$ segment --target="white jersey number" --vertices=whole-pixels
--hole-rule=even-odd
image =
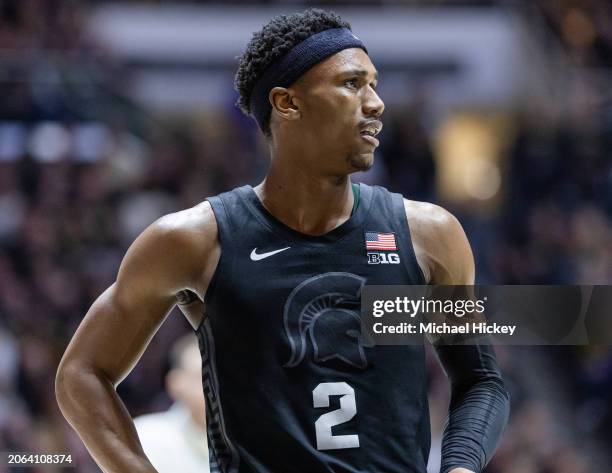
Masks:
[[[332,427],[339,425],[348,421],[354,417],[357,412],[354,389],[345,382],[326,382],[318,385],[313,391],[313,402],[315,408],[322,408],[330,406],[330,396],[341,396],[339,400],[340,404],[340,408],[322,415],[316,420],[315,424],[317,447],[318,450],[324,450],[354,448],[359,448],[359,438],[357,434],[347,435],[332,435]]]

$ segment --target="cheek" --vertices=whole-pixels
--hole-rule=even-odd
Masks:
[[[327,94],[315,95],[308,104],[308,115],[311,119],[309,124],[315,129],[334,135],[343,134],[349,127],[353,126],[355,119],[355,108],[350,97],[339,92],[334,94]]]

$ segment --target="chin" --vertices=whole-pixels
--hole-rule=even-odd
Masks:
[[[348,161],[351,167],[351,172],[367,171],[373,166],[374,162],[374,152],[370,153],[367,153],[349,156]]]

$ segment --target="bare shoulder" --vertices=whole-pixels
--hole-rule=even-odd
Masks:
[[[163,216],[150,225],[132,244],[123,261],[118,274],[118,282],[137,280],[150,281],[152,285],[165,288],[173,294],[184,289],[189,289],[200,295],[204,293],[208,279],[207,275],[214,271],[220,253],[216,220],[209,202],[203,202],[191,208]],[[132,287],[131,283],[125,287]]]
[[[191,250],[198,249],[204,250],[214,244],[218,236],[218,232],[216,220],[211,206],[208,201],[204,201],[196,206],[170,214],[164,215],[152,224],[151,228],[159,237],[178,244],[187,244],[187,249]]]
[[[464,231],[458,220],[452,213],[440,206],[430,203],[404,199],[404,205],[417,260],[423,271],[428,282],[443,284],[470,284],[473,277],[473,258],[470,246]]]
[[[463,232],[461,225],[457,219],[452,213],[440,206],[431,203],[404,199],[404,206],[413,238],[432,240],[437,241],[457,236],[457,232]]]

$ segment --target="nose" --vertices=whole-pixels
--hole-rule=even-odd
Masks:
[[[373,117],[377,118],[381,116],[385,108],[384,103],[372,87],[368,86],[363,102],[363,112],[366,117]]]

